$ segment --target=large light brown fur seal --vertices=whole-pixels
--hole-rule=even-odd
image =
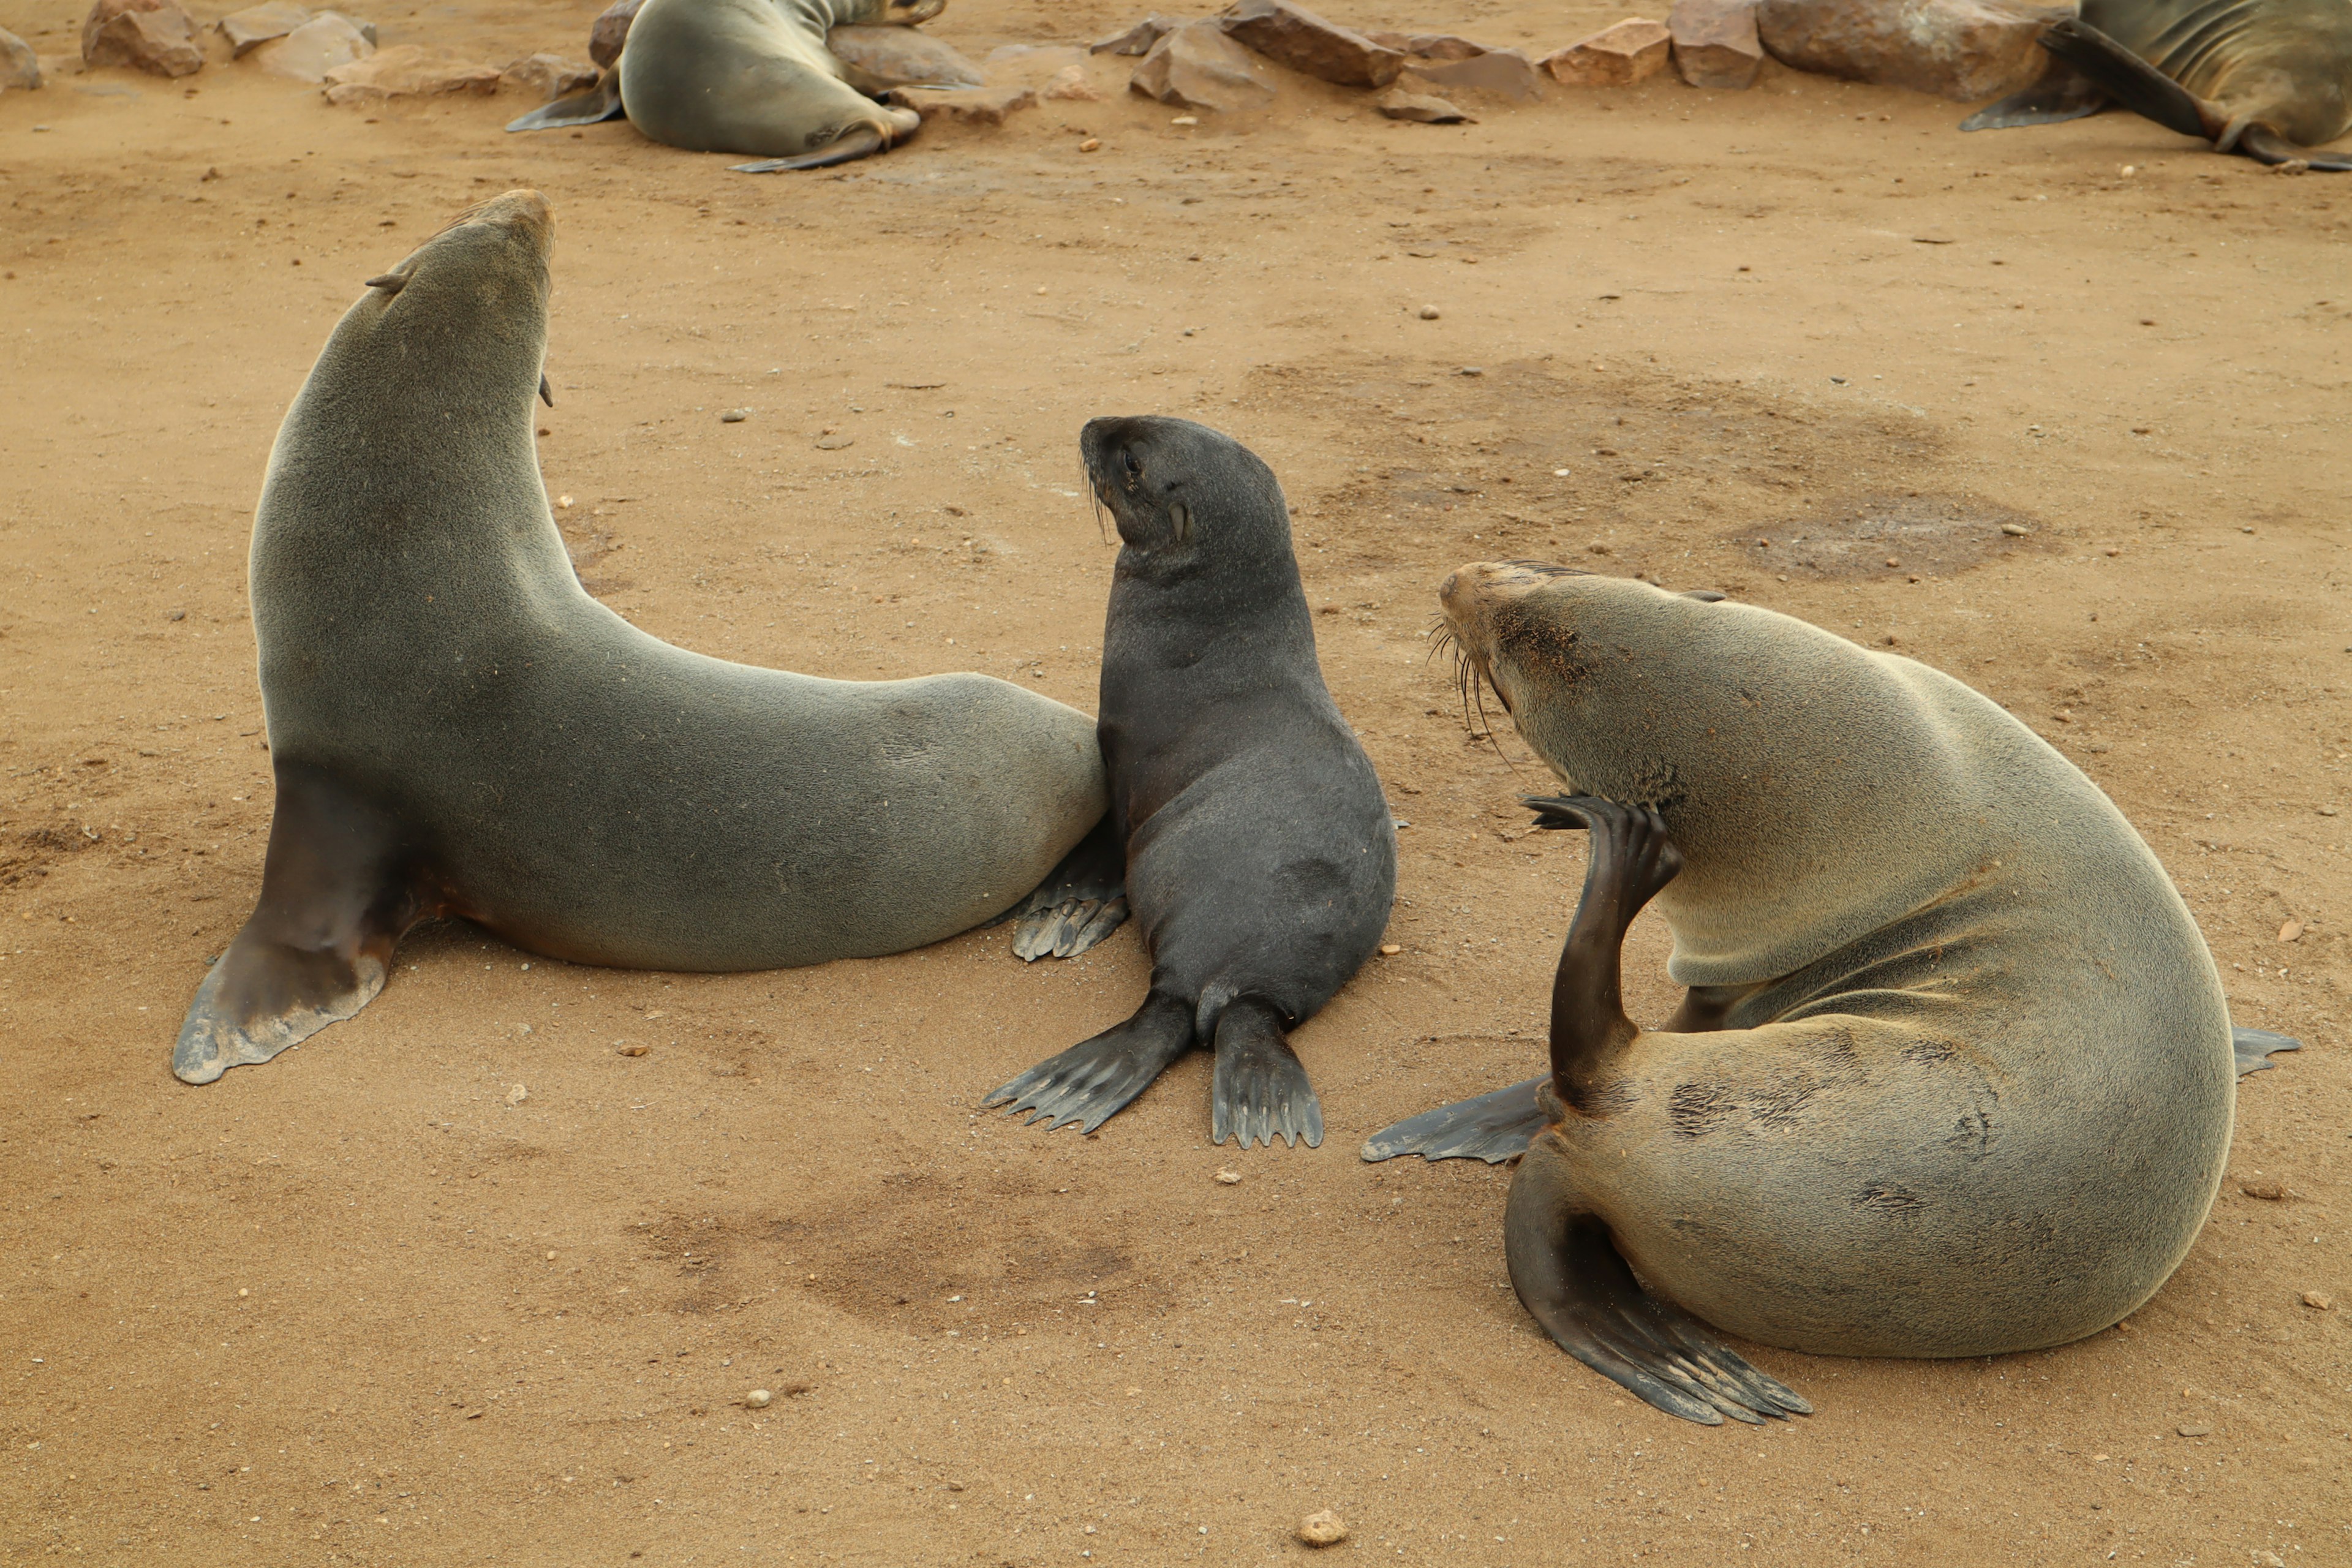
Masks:
[[[1520,1298],[1565,1349],[1662,1408],[1708,1422],[1804,1411],[1804,1402],[1715,1343],[1693,1317],[1766,1344],[1833,1354],[1965,1357],[2059,1344],[2107,1327],[2147,1300],[2185,1256],[2221,1181],[2233,1105],[2232,1036],[2216,969],[2189,912],[2147,845],[2088,778],[1991,701],[1939,672],[1771,612],[1554,568],[1481,563],[1449,576],[1441,593],[1450,634],[1570,794],[1535,805],[1545,826],[1591,828],[1592,860],[1553,991],[1550,1075],[1392,1128],[1367,1144],[1368,1159],[1408,1152],[1503,1157],[1523,1146],[1507,1214],[1507,1253]],[[1674,1020],[1640,1029],[1619,1003],[1619,946],[1634,913],[1654,899],[1675,934],[1670,974],[1691,990]]]

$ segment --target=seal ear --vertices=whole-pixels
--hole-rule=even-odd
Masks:
[[[551,409],[554,405],[549,383],[543,372],[539,383],[538,394],[544,404]]]
[[[382,289],[388,295],[397,295],[408,280],[405,276],[397,274],[384,274],[366,279],[363,285],[368,288]]]
[[[1719,591],[1703,589],[1685,591],[1679,596],[1705,603],[1712,603],[1722,602],[1727,596]]]

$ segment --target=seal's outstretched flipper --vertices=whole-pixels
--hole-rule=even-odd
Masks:
[[[396,820],[316,770],[281,762],[276,767],[276,799],[260,896],[256,910],[199,987],[180,1031],[173,1056],[173,1073],[190,1085],[212,1082],[230,1067],[266,1061],[328,1025],[354,1015],[381,991],[397,940],[428,910],[420,894],[415,858]]]
[[[1726,1416],[1749,1424],[1813,1413],[1807,1400],[1716,1342],[1699,1322],[1643,1289],[1597,1216],[1575,1212],[1556,1160],[1540,1160],[1540,1152],[1522,1164],[1511,1190],[1506,1222],[1506,1247],[1511,1279],[1519,1298],[1553,1340],[1571,1355],[1662,1411],[1703,1425],[1720,1426]]]
[[[2257,162],[2273,166],[2298,167],[2317,172],[2352,172],[2352,155],[2322,153],[2301,147],[2262,123],[2248,124],[2236,140],[2235,150]]]
[[[1028,1123],[1046,1121],[1050,1131],[1075,1121],[1088,1133],[1130,1102],[1193,1043],[1192,1010],[1186,1001],[1154,992],[1128,1021],[1053,1057],[1004,1084],[983,1100],[983,1108],[1008,1105],[1008,1115],[1027,1114]]]
[[[805,171],[836,165],[884,152],[892,144],[879,131],[869,125],[862,125],[819,151],[789,157],[761,160],[730,167],[733,172],[751,174]]]
[[[2008,98],[1996,102],[1964,120],[1958,129],[1966,132],[2057,123],[2097,114],[2108,106],[2110,100],[2105,91],[2067,62],[2053,58],[2035,83]]]
[[[1534,1135],[1547,1124],[1548,1117],[1538,1102],[1538,1091],[1547,1079],[1540,1077],[1497,1090],[1418,1114],[1373,1135],[1362,1147],[1361,1159],[1371,1163],[1407,1154],[1419,1154],[1431,1161],[1455,1158],[1475,1158],[1499,1164],[1524,1153]]]
[[[1213,1089],[1213,1142],[1222,1146],[1232,1134],[1245,1152],[1255,1140],[1270,1148],[1278,1135],[1292,1148],[1303,1138],[1311,1149],[1321,1145],[1324,1129],[1319,1102],[1297,1056],[1287,1043],[1277,1011],[1255,998],[1230,1003],[1219,1016],[1214,1034],[1215,1061]]]
[[[2237,1075],[2241,1077],[2272,1068],[2274,1064],[2268,1059],[2271,1053],[2300,1050],[2303,1045],[2299,1040],[2267,1031],[2233,1026],[2231,1032]]]
[[[2055,22],[2040,36],[2044,49],[2087,78],[2097,89],[2126,108],[2180,134],[2218,142],[2229,119],[2218,107],[2196,96],[2132,50],[2077,18],[2066,17]]]
[[[1016,921],[1013,951],[1026,963],[1048,956],[1064,959],[1086,951],[1109,936],[1129,915],[1124,887],[1125,845],[1108,814],[1008,917]]]
[[[504,129],[511,132],[586,125],[625,117],[621,96],[620,72],[617,66],[607,68],[596,85],[554,100],[509,122]]]

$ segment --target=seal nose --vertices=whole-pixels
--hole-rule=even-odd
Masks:
[[[1455,596],[1459,584],[1460,573],[1453,572],[1447,574],[1439,586],[1437,594],[1442,605],[1450,607]]]

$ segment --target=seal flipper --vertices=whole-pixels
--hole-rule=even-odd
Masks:
[[[510,132],[586,125],[625,117],[621,93],[618,64],[607,68],[595,86],[554,100],[508,123],[504,129]]]
[[[189,1084],[211,1083],[230,1067],[266,1061],[331,1023],[354,1016],[381,991],[399,936],[427,913],[406,837],[396,819],[314,768],[280,762],[275,766],[276,799],[259,900],[251,917],[202,983],[181,1027],[173,1055],[173,1074]]]
[[[1319,1102],[1298,1059],[1287,1043],[1279,1014],[1271,1005],[1250,997],[1231,1002],[1219,1016],[1214,1032],[1215,1059],[1213,1089],[1213,1142],[1223,1145],[1230,1133],[1245,1152],[1255,1139],[1270,1148],[1278,1135],[1294,1149],[1302,1137],[1311,1149],[1321,1145],[1324,1130]]]
[[[2241,1077],[2269,1068],[2275,1065],[2267,1058],[2273,1052],[2298,1051],[2303,1048],[2300,1040],[2266,1031],[2233,1026],[2231,1032],[2237,1076]]]
[[[2247,125],[2237,139],[2234,150],[2263,164],[2323,172],[2352,172],[2352,156],[2322,153],[2299,146],[2261,122]]]
[[[1028,1123],[1047,1120],[1049,1131],[1075,1121],[1088,1133],[1129,1103],[1193,1043],[1192,1008],[1181,999],[1154,991],[1129,1019],[1037,1065],[992,1092],[982,1103],[985,1109],[1008,1104],[1008,1114],[1029,1112]]]
[[[1523,1153],[1549,1120],[1538,1102],[1538,1092],[1548,1079],[1544,1076],[1418,1114],[1373,1135],[1361,1148],[1361,1160],[1374,1163],[1402,1155],[1419,1154],[1431,1161],[1453,1158],[1478,1158],[1489,1163],[1503,1163]]]
[[[2130,110],[2179,133],[2218,142],[2229,118],[2214,105],[2201,100],[2127,47],[2077,18],[2066,17],[2055,22],[2041,35],[2041,44],[2051,55],[2077,69],[2102,91]]]
[[[876,127],[862,125],[817,152],[790,157],[768,159],[730,167],[734,172],[751,174],[805,171],[835,165],[881,153],[892,145]]]
[[[2105,91],[2067,61],[2053,58],[2041,77],[2029,87],[1968,117],[1958,128],[1963,132],[2011,128],[2063,122],[2096,114],[2107,107],[2110,101]]]
[[[1125,847],[1109,811],[1008,917],[1017,921],[1013,951],[1026,963],[1046,956],[1066,958],[1086,951],[1108,937],[1129,914],[1124,886]]]
[[[1572,1356],[1662,1411],[1702,1425],[1721,1426],[1726,1416],[1749,1424],[1813,1412],[1803,1397],[1715,1342],[1695,1320],[1641,1288],[1599,1217],[1580,1211],[1568,1184],[1561,1161],[1538,1144],[1515,1173],[1506,1214],[1506,1257],[1515,1292],[1552,1339]]]

